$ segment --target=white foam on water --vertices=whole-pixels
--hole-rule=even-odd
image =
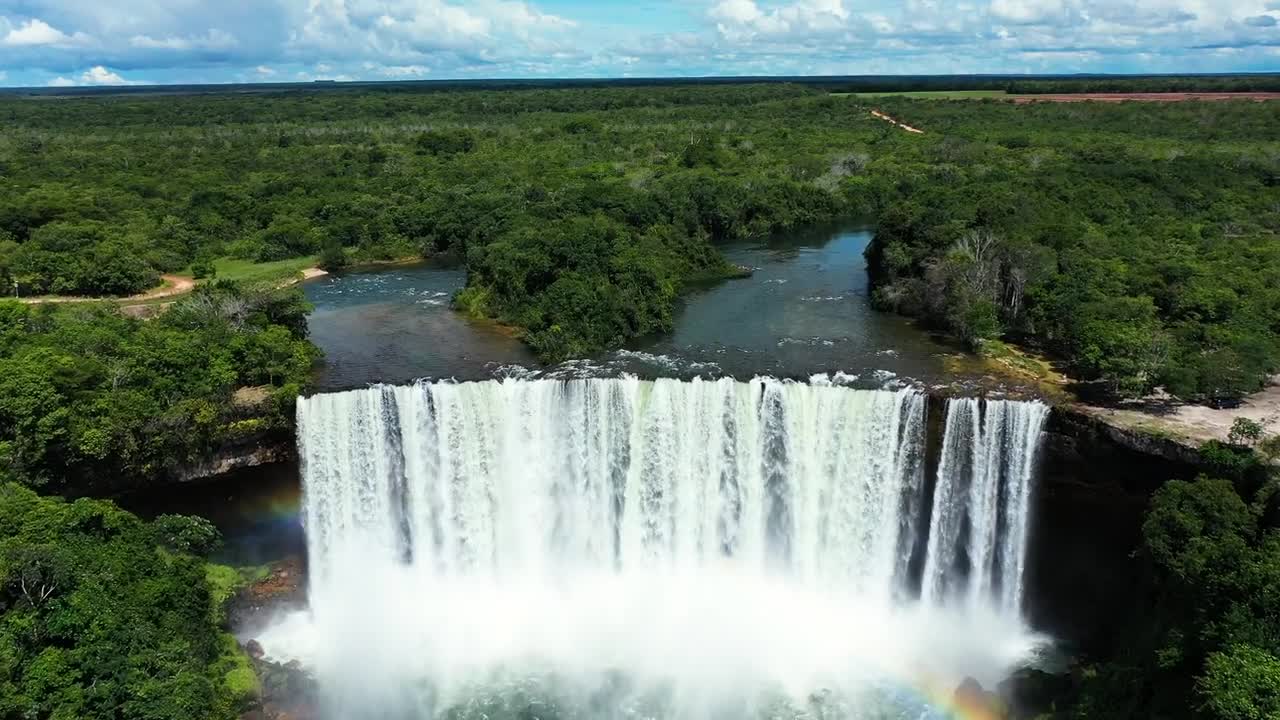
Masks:
[[[1030,654],[1037,642],[1020,615],[1032,468],[1045,406],[1033,403],[951,402],[936,492],[924,493],[925,396],[915,391],[857,391],[825,377],[808,384],[771,380],[520,380],[387,386],[301,399],[298,410],[310,568],[310,610],[278,623],[260,638],[271,658],[300,660],[318,674],[332,718],[395,718],[491,716],[492,704],[543,692],[557,707],[547,717],[775,717],[769,697],[803,707],[828,690],[843,700],[841,717],[935,717],[910,690],[926,678],[952,686],[968,675],[990,684]],[[909,588],[913,556],[925,558],[922,601]],[[961,573],[958,555],[976,558],[974,573]],[[956,515],[969,517],[967,534],[952,527]],[[658,710],[644,703],[661,696]]]

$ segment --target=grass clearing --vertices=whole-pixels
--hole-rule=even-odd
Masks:
[[[956,91],[914,91],[871,93],[831,93],[836,96],[852,96],[860,98],[898,98],[948,100],[971,99],[983,99],[1002,98],[1008,96],[1005,90],[958,90]]]
[[[258,263],[245,259],[226,257],[216,259],[213,264],[216,271],[215,279],[225,279],[249,283],[277,281],[289,279],[307,269],[315,266],[319,256],[313,255],[263,263]],[[192,275],[190,267],[181,274],[188,277]]]

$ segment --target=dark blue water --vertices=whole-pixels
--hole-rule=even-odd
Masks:
[[[675,365],[678,370],[705,372],[714,367],[719,373],[745,379],[758,374],[804,378],[816,373],[841,372],[868,380],[895,375],[920,379],[935,379],[942,371],[941,355],[955,350],[938,344],[903,317],[874,311],[870,304],[864,252],[872,236],[868,230],[821,228],[764,242],[729,246],[724,252],[731,262],[755,269],[751,278],[728,281],[689,295],[677,317],[673,334],[638,343],[633,350],[669,360],[649,363]],[[638,361],[629,370],[643,372]]]
[[[508,332],[491,324],[471,321],[450,308],[451,296],[465,285],[464,270],[423,264],[326,276],[304,284],[305,295],[315,307],[308,320],[312,340],[326,353],[317,381],[318,389],[348,388],[375,382],[404,383],[421,377],[471,379],[490,377],[493,368],[503,365],[537,366],[533,354]]]
[[[306,294],[315,307],[309,321],[313,340],[327,353],[318,381],[319,389],[349,388],[376,382],[404,382],[419,378],[483,379],[506,373],[537,372],[559,376],[634,373],[643,376],[730,376],[747,378],[760,374],[791,377],[840,372],[875,386],[895,377],[932,382],[942,378],[942,354],[953,352],[899,316],[877,312],[870,307],[864,252],[872,233],[860,228],[822,228],[761,242],[731,244],[722,249],[732,262],[755,269],[753,276],[693,289],[682,300],[671,335],[639,339],[627,348],[542,369],[527,348],[506,331],[489,324],[470,321],[450,308],[450,298],[466,283],[463,270],[428,264],[330,276],[305,284]]]

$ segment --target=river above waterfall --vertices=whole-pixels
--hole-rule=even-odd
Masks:
[[[732,243],[721,248],[730,262],[753,269],[753,276],[690,289],[680,304],[671,334],[638,339],[626,348],[548,368],[541,368],[529,350],[510,332],[492,324],[472,321],[451,309],[450,298],[466,283],[464,270],[427,264],[337,274],[306,283],[305,292],[315,308],[309,319],[313,341],[326,353],[317,381],[319,390],[345,389],[380,382],[399,383],[421,378],[475,380],[507,374],[545,374],[557,377],[615,375],[626,371],[644,377],[807,377],[813,374],[841,372],[876,386],[895,376],[929,383],[944,382],[943,355],[956,352],[901,317],[872,310],[863,252],[873,233],[860,227],[836,226],[789,233],[764,241]]]

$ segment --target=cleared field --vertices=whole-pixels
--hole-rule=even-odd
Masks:
[[[213,260],[217,279],[226,279],[247,282],[273,281],[287,279],[315,266],[319,256],[307,256],[278,261],[262,263],[257,263],[247,260],[226,257]],[[181,274],[191,276],[189,270]]]
[[[1238,93],[1096,93],[1025,95],[1009,96],[1015,103],[1022,104],[1036,102],[1117,102],[1134,101],[1157,102],[1250,100],[1257,101],[1280,100],[1280,93],[1256,92],[1240,92]]]
[[[1019,104],[1039,102],[1118,102],[1133,101],[1156,102],[1249,100],[1258,101],[1280,100],[1280,93],[1265,92],[1179,93],[1071,93],[1049,94],[1011,94],[1001,90],[966,90],[962,91],[925,91],[862,93],[831,93],[835,96],[850,96],[869,99],[895,98],[945,100],[965,100],[988,99],[1007,100]]]

